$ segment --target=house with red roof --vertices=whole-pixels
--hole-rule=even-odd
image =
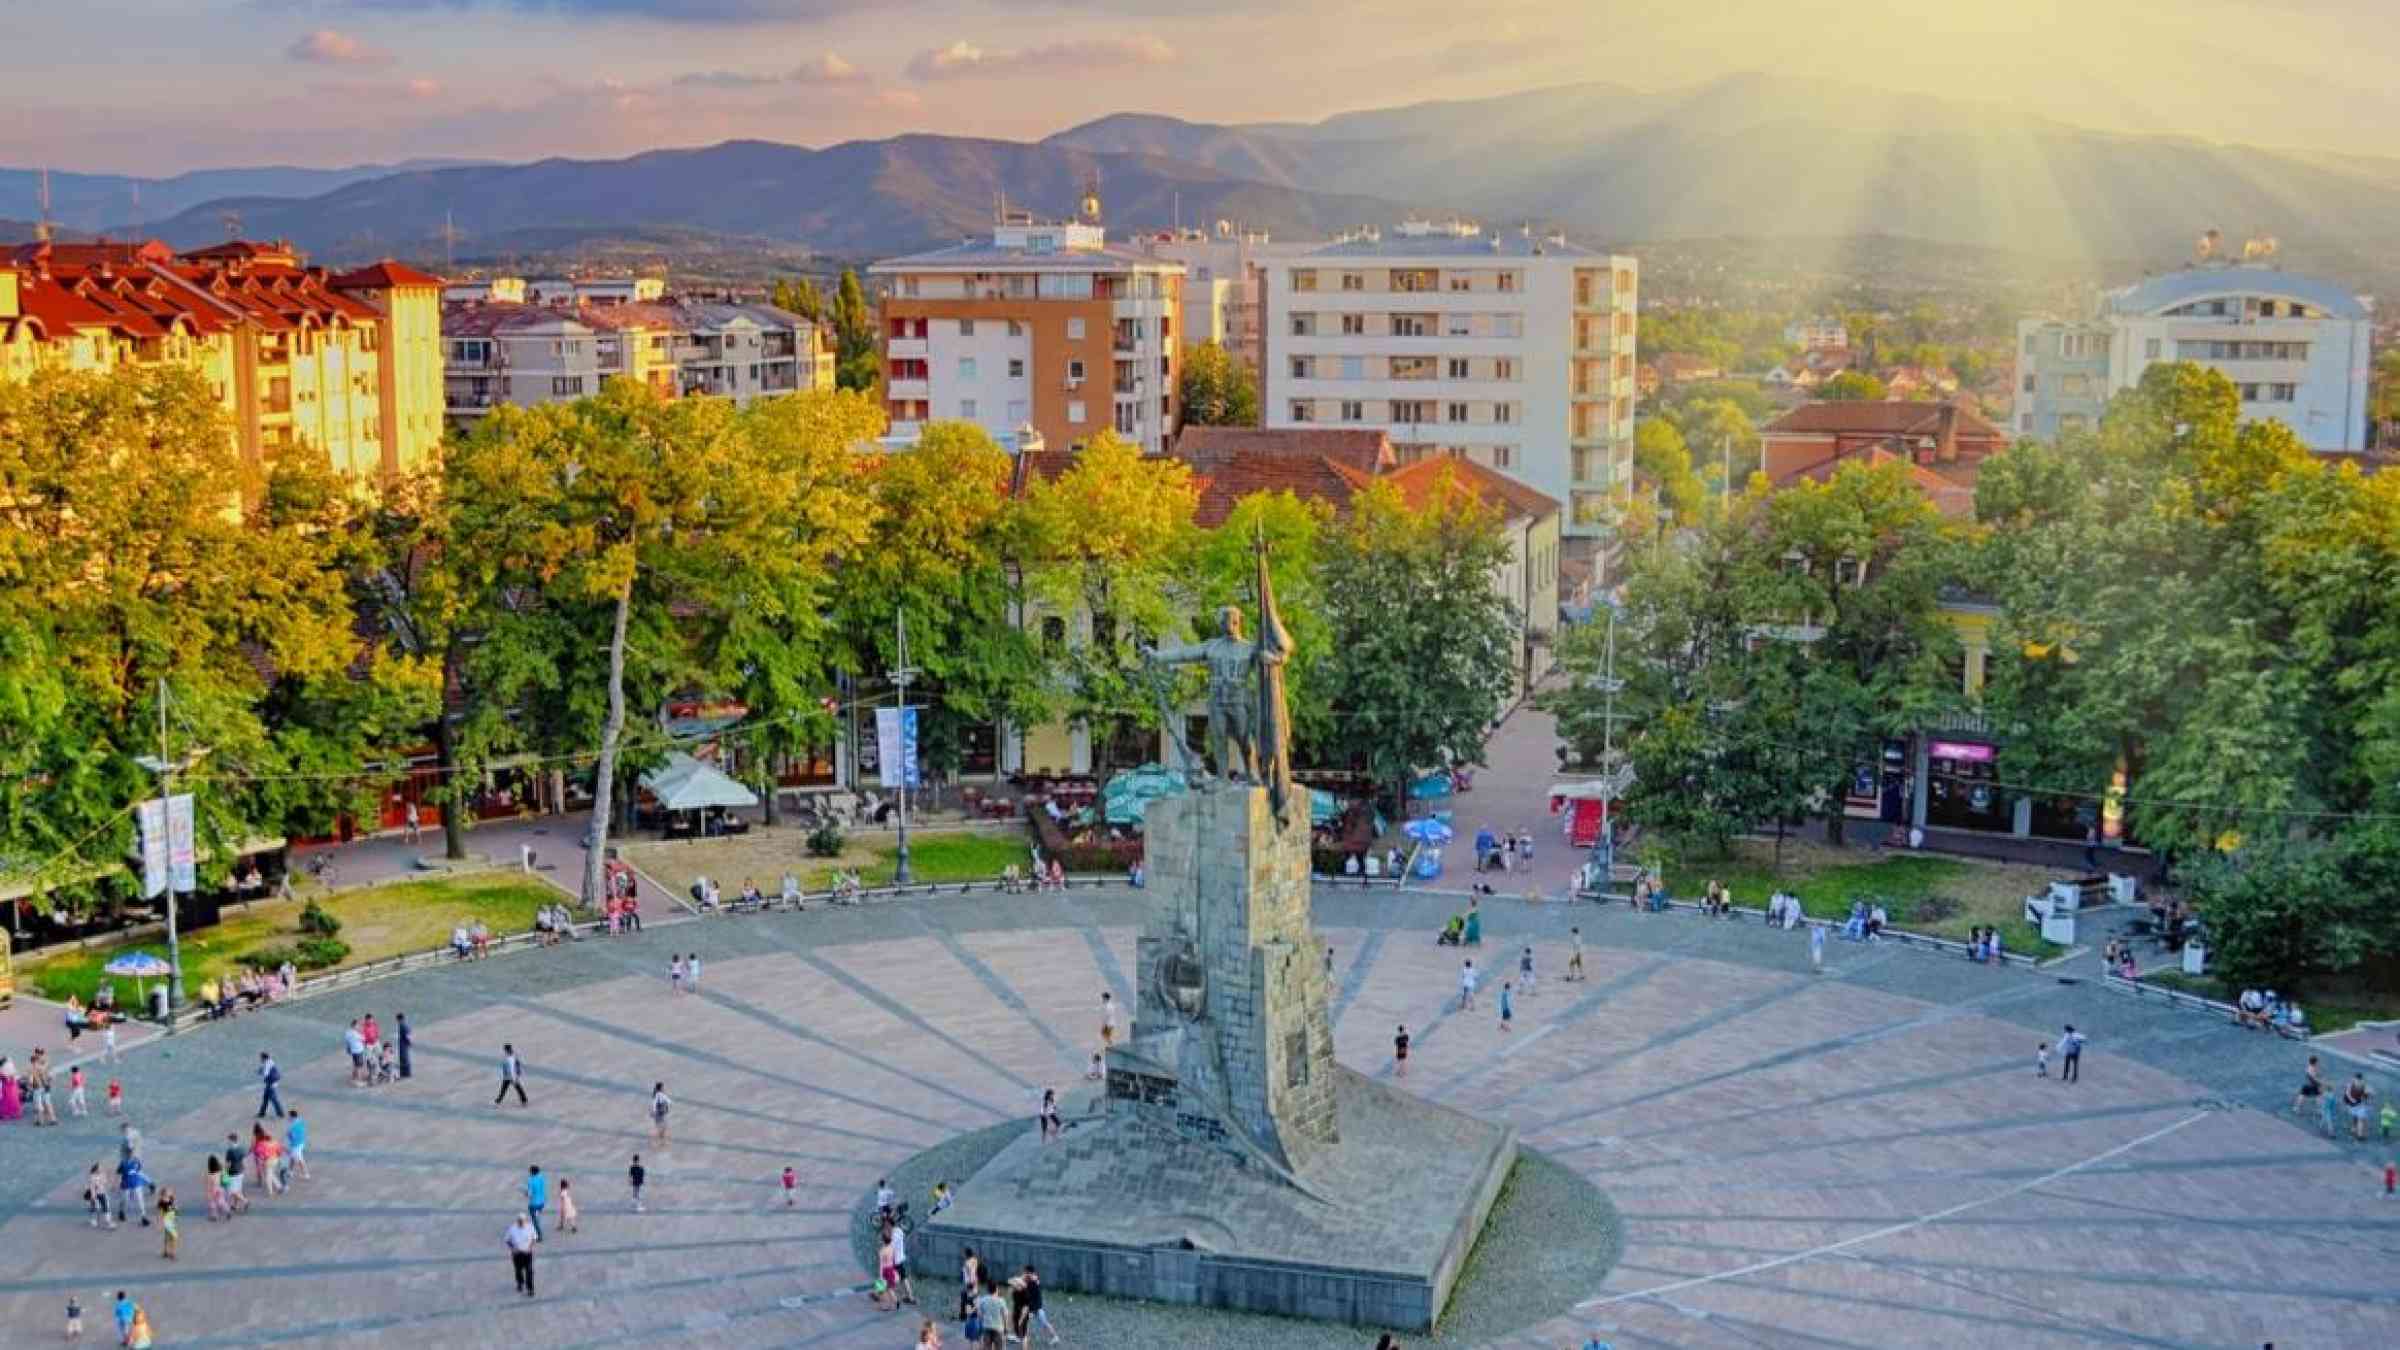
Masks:
[[[1778,486],[1806,477],[1824,481],[1844,462],[1903,462],[1911,466],[1911,475],[1946,515],[1963,518],[1972,515],[1974,484],[1982,461],[2006,447],[2007,435],[1974,411],[1960,403],[1827,400],[1801,405],[1762,427],[1762,471]]]

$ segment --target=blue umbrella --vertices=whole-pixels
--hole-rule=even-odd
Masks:
[[[1449,842],[1454,836],[1454,831],[1448,825],[1437,819],[1424,818],[1411,821],[1402,828],[1407,836],[1429,844],[1441,844]]]
[[[134,950],[121,954],[104,965],[103,970],[108,975],[136,978],[138,982],[145,982],[149,978],[166,978],[173,968],[164,960],[146,951]],[[139,996],[146,999],[146,983],[137,986],[140,990]]]

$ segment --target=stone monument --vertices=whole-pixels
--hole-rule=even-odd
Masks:
[[[1516,1155],[1515,1132],[1414,1098],[1338,1065],[1334,1055],[1333,993],[1310,917],[1310,822],[1306,794],[1292,790],[1281,668],[1290,644],[1276,613],[1263,542],[1258,546],[1259,638],[1244,640],[1238,609],[1223,612],[1217,637],[1154,654],[1158,660],[1208,666],[1213,774],[1191,769],[1192,791],[1152,803],[1146,815],[1146,864],[1154,907],[1138,937],[1133,1033],[1108,1051],[1104,1090],[1082,1109],[1060,1141],[1042,1144],[1031,1127],[959,1186],[955,1206],[918,1230],[915,1246],[939,1270],[971,1245],[999,1270],[1034,1263],[1051,1287],[1417,1329],[1433,1324]]]

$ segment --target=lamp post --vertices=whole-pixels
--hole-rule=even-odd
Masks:
[[[886,772],[896,772],[899,789],[897,818],[898,840],[895,876],[895,885],[904,886],[912,883],[911,855],[908,831],[908,795],[909,764],[906,738],[907,688],[916,673],[908,664],[905,619],[904,610],[897,615],[898,664],[889,674],[898,692],[897,708],[903,734],[900,744],[900,762],[897,766],[885,765]]]
[[[160,750],[156,756],[138,756],[136,763],[160,776],[158,823],[162,832],[169,833],[167,822],[171,813],[172,779],[181,763],[169,758],[167,752],[167,691],[163,677],[157,681],[157,700]],[[168,1006],[170,1014],[184,1001],[184,991],[180,957],[177,902],[172,863],[170,858],[166,884],[166,930],[170,968]]]

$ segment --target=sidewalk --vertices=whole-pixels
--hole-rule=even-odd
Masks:
[[[524,846],[534,849],[538,876],[573,896],[580,892],[585,853],[582,841],[589,827],[589,811],[491,821],[471,826],[466,833],[467,864],[516,868]],[[293,864],[297,870],[303,857],[330,856],[336,872],[332,888],[337,891],[408,879],[431,879],[443,873],[417,867],[418,859],[443,864],[444,838],[439,829],[426,829],[419,843],[410,844],[401,833],[387,833],[343,843],[295,849]],[[675,896],[636,872],[644,916],[664,917],[680,910]]]

